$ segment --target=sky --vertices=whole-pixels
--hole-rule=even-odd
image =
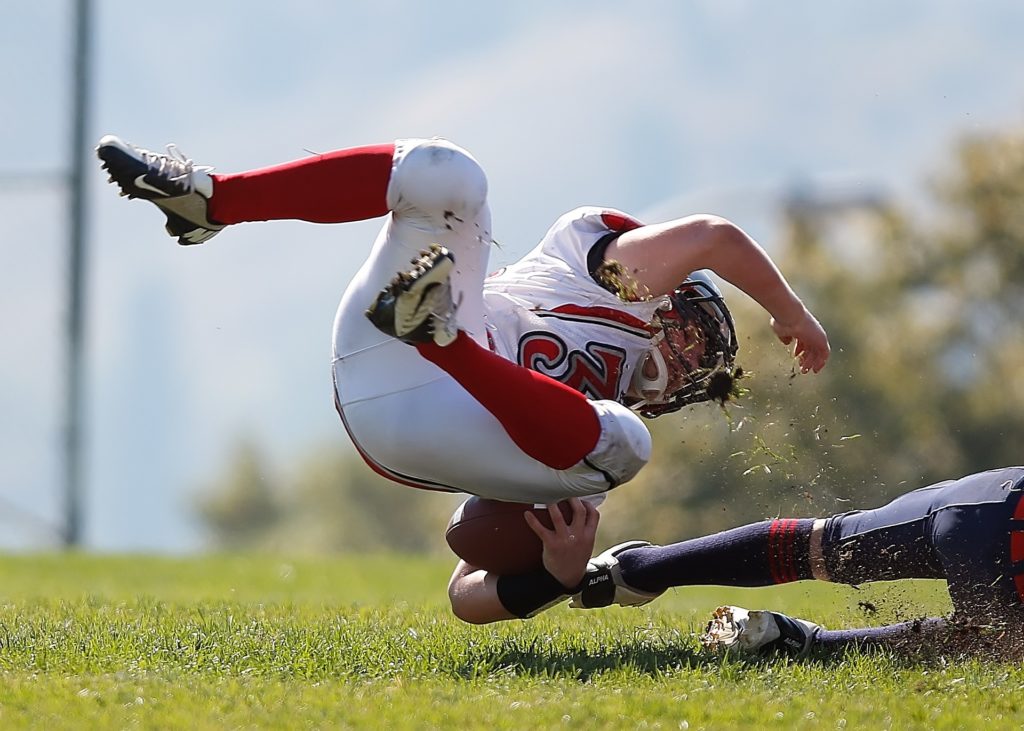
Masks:
[[[678,0],[496,3],[300,0],[286,4],[188,0],[165,4],[94,0],[90,140],[109,132],[154,150],[172,141],[197,162],[230,173],[346,146],[419,136],[446,136],[472,151],[487,170],[496,239],[492,269],[514,260],[534,245],[559,214],[581,204],[611,205],[651,221],[702,211],[728,216],[772,249],[772,205],[797,185],[883,193],[910,201],[921,196],[961,135],[1020,126],[1024,109],[1024,6],[1012,0],[829,3]],[[99,551],[192,552],[205,547],[194,513],[195,496],[224,469],[240,439],[255,439],[281,465],[325,446],[347,447],[331,402],[330,344],[333,315],[344,287],[367,253],[381,221],[329,226],[287,221],[236,226],[200,247],[181,248],[162,232],[162,216],[149,204],[119,198],[97,165],[88,185],[84,548]],[[92,150],[70,150],[71,1],[43,0],[0,8],[0,88],[5,112],[0,117],[0,213],[4,220],[0,278],[0,547],[24,551],[51,547],[62,519],[61,485],[67,271],[66,174],[70,160]]]

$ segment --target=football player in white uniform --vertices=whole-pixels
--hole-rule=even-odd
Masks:
[[[650,418],[712,397],[732,373],[737,342],[728,308],[703,270],[710,270],[754,298],[771,315],[771,326],[784,344],[791,344],[802,372],[821,370],[830,355],[827,336],[761,247],[735,224],[706,214],[646,226],[617,210],[581,207],[559,219],[536,248],[518,262],[487,278],[488,253],[493,242],[485,173],[469,152],[444,139],[405,139],[386,144],[345,149],[228,176],[197,165],[169,145],[167,154],[150,152],[109,135],[100,140],[96,153],[123,195],[151,201],[167,216],[166,230],[183,244],[202,243],[230,224],[278,219],[341,222],[387,216],[369,256],[343,294],[335,322],[333,375],[338,412],[356,448],[374,470],[404,485],[540,504],[601,494],[633,478],[650,457],[651,438],[638,413]]]

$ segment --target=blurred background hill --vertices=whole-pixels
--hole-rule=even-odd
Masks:
[[[813,514],[871,505],[910,487],[975,469],[1019,462],[1024,391],[1021,327],[1024,220],[1024,52],[1018,40],[1024,13],[1017,3],[908,2],[826,6],[817,3],[651,2],[629,10],[615,3],[524,3],[467,9],[461,3],[301,3],[266,8],[238,1],[145,6],[118,0],[94,1],[92,140],[110,131],[151,149],[173,141],[196,160],[230,172],[323,150],[408,136],[444,135],[471,149],[488,170],[497,239],[495,268],[529,250],[559,213],[581,204],[613,205],[652,221],[703,210],[730,217],[763,242],[820,318],[833,339],[833,361],[818,377],[798,376],[751,302],[733,295],[750,395],[727,409],[695,408],[656,422],[657,458],[642,479],[611,495],[603,539],[639,535],[663,541],[776,514]],[[337,298],[367,251],[379,221],[333,227],[287,222],[237,227],[204,246],[181,249],[165,236],[156,210],[118,198],[97,166],[88,191],[84,548],[95,550],[193,551],[215,546],[321,551],[379,547],[437,550],[451,501],[383,483],[353,456],[331,406],[329,371],[330,330]],[[0,267],[0,545],[19,550],[56,545],[62,520],[60,483],[66,228],[64,174],[75,151],[69,149],[71,3],[49,1],[0,9],[3,99],[0,198],[5,266]]]

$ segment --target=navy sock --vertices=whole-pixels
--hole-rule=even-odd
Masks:
[[[671,587],[690,585],[765,586],[812,578],[809,556],[810,533],[814,523],[814,519],[777,519],[748,525],[715,534],[664,546],[641,547],[625,551],[617,556],[625,583],[642,591],[659,592]]]
[[[940,618],[919,619],[886,626],[841,630],[820,630],[815,637],[815,646],[831,649],[840,649],[849,645],[860,646],[893,644],[906,642],[919,635],[932,634],[947,627],[947,622]]]

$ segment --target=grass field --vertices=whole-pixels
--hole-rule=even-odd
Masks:
[[[443,561],[389,557],[286,560],[267,556],[178,558],[68,556],[0,557],[0,728],[99,728],[216,729],[240,728],[523,729],[543,728],[676,729],[726,728],[907,729],[1021,728],[1024,723],[1024,668],[1005,662],[937,656],[910,659],[875,653],[803,661],[753,660],[703,653],[693,635],[713,607],[724,602],[781,609],[838,627],[889,622],[948,609],[941,585],[925,582],[858,591],[843,587],[798,585],[762,590],[707,588],[673,591],[648,608],[580,612],[561,607],[530,621],[483,627],[463,626],[448,614],[444,592],[449,566]],[[878,610],[866,618],[858,602],[871,602]]]

